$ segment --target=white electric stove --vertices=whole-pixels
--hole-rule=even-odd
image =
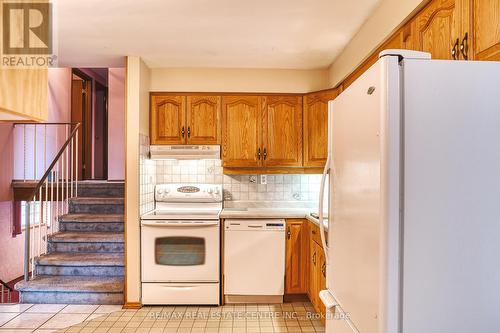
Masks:
[[[155,210],[141,217],[142,300],[142,304],[220,304],[220,227],[219,216],[222,209],[222,185],[216,184],[164,184],[155,186]]]

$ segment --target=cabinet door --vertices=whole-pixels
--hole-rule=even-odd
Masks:
[[[500,0],[472,0],[473,24],[474,31],[473,35],[474,41],[474,60],[487,60],[500,61]]]
[[[151,95],[151,115],[150,119],[151,123],[151,144],[184,144],[186,131],[185,124],[185,96],[171,96]]]
[[[456,5],[455,0],[436,0],[429,3],[416,17],[413,22],[414,26],[414,45],[415,49],[431,53],[433,59],[453,59],[452,51],[457,40],[460,42],[461,31],[458,12]],[[457,59],[460,57],[458,45],[455,49]]]
[[[304,122],[303,128],[304,146],[304,161],[303,165],[306,167],[323,167],[326,161],[328,145],[328,101],[334,99],[337,95],[337,90],[330,90],[330,91],[315,93],[304,96],[304,114],[303,118]]]
[[[263,161],[264,165],[269,167],[276,166],[288,167],[293,166],[302,166],[302,96],[269,96],[264,98],[263,125],[264,130],[263,137]]]
[[[221,102],[221,96],[187,96],[187,144],[220,144],[220,124]]]
[[[285,274],[285,294],[303,294],[307,293],[308,265],[309,256],[308,255],[309,247],[307,227],[307,221],[301,220],[287,220],[286,225],[286,230],[287,234],[286,239],[286,251]]]
[[[326,289],[326,261],[325,257],[324,252],[321,246],[316,243],[317,244],[317,248],[319,252],[318,257],[318,270],[316,278],[317,278],[317,288],[318,286],[317,293],[319,294],[320,291]],[[318,311],[322,314],[326,314],[326,308],[319,297],[318,295],[318,301],[317,307]]]
[[[257,167],[261,166],[262,156],[262,140],[261,97],[255,96],[224,96],[222,99],[222,158],[224,167]]]
[[[318,289],[318,281],[317,277],[318,271],[318,245],[311,239],[309,242],[309,283],[308,292],[309,298],[314,308],[315,308],[319,300]]]

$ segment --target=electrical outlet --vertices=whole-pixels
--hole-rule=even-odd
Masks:
[[[261,175],[260,176],[260,184],[267,184],[267,175],[263,175],[265,174]]]

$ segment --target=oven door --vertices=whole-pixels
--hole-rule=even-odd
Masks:
[[[141,240],[142,282],[219,282],[219,220],[196,221],[182,220],[141,220]]]

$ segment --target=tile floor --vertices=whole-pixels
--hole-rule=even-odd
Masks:
[[[55,304],[39,304],[35,305],[29,304],[0,304],[0,333],[25,333],[30,332],[45,333],[56,332],[61,329],[65,329],[73,325],[92,320],[101,316],[106,316],[110,313],[122,310],[121,306],[97,305],[77,305]]]
[[[121,310],[119,306],[77,305],[16,305],[9,309],[0,305],[0,333],[42,332],[95,333],[219,333],[324,333],[325,329],[310,303],[295,302],[278,305],[263,304],[229,305],[218,307],[203,306],[199,307],[194,306],[176,307],[148,306],[138,310]]]

